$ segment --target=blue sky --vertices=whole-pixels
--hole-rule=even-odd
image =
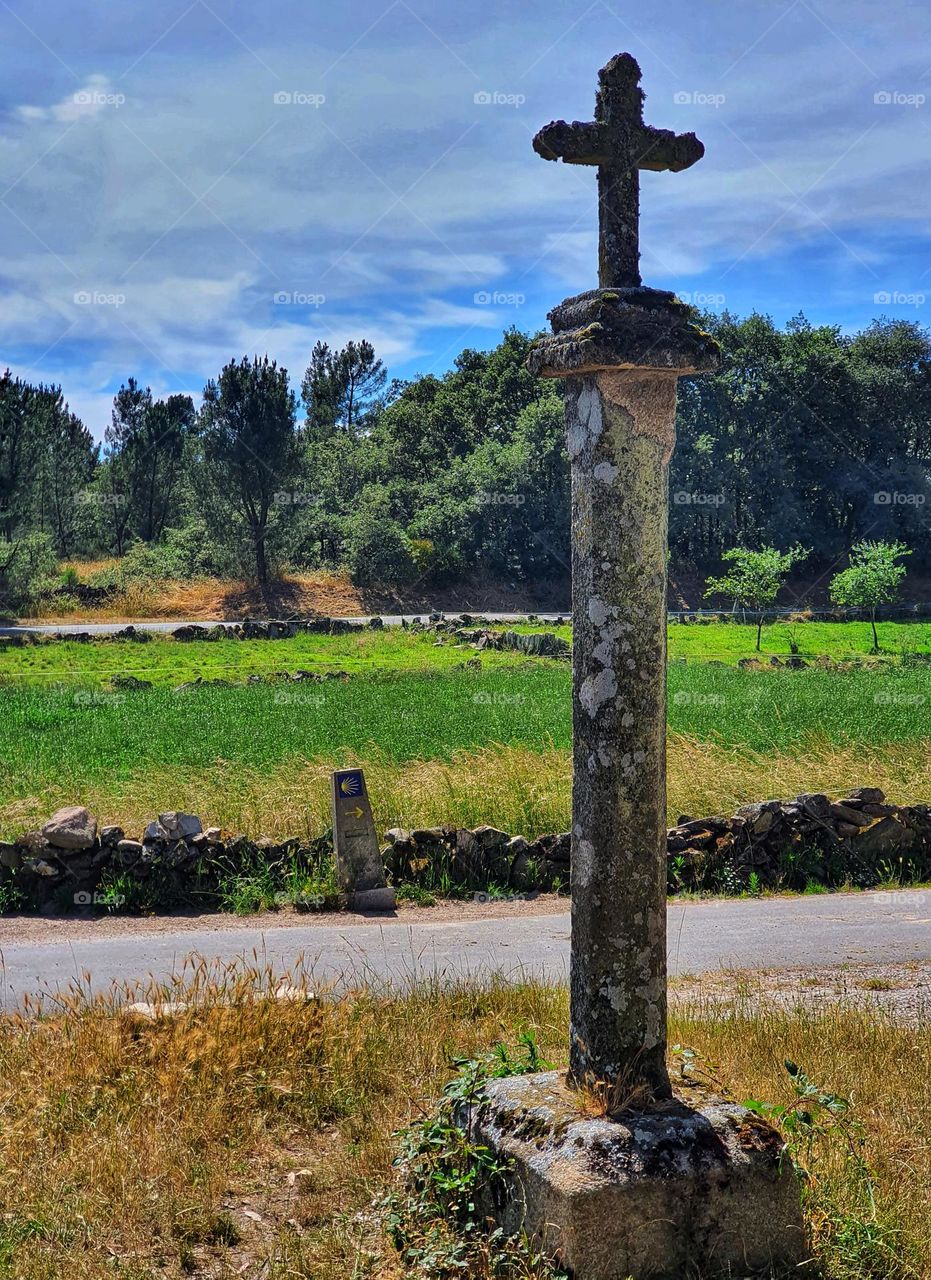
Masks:
[[[266,0],[120,0],[0,0],[0,362],[33,380],[57,381],[97,436],[107,424],[112,393],[132,373],[161,393],[200,390],[230,357],[268,351],[299,379],[314,341],[369,337],[396,376],[445,371],[463,346],[491,346],[510,323],[536,330],[556,301],[595,284],[597,213],[593,170],[544,163],[530,149],[532,133],[551,118],[590,119],[597,70],[613,53],[629,49],[643,66],[647,123],[699,133],[706,157],[686,173],[642,175],[643,280],[717,309],[767,311],[781,321],[802,309],[812,320],[855,328],[882,314],[929,320],[931,292],[931,5],[853,0],[657,0],[651,5],[599,0],[444,0]]]

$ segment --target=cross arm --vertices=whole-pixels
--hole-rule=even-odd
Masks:
[[[694,133],[677,134],[670,130],[644,125],[638,131],[636,164],[638,168],[653,171],[668,171],[678,172],[695,164],[704,154],[704,146]]]
[[[566,163],[592,165],[608,165],[611,159],[607,127],[600,123],[583,123],[576,121],[570,123],[561,120],[550,123],[541,128],[533,138],[533,150],[546,160],[562,160]]]

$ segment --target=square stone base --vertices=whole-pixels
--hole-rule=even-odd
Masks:
[[[751,1111],[688,1085],[674,1099],[611,1119],[586,1115],[580,1108],[581,1096],[569,1088],[559,1072],[492,1080],[485,1088],[486,1102],[462,1112],[458,1120],[473,1138],[509,1160],[511,1168],[483,1206],[508,1233],[527,1232],[577,1280],[678,1280],[691,1276],[779,1276],[808,1257],[797,1176],[776,1131]]]
[[[388,886],[361,890],[357,890],[350,895],[350,906],[352,910],[362,912],[372,912],[381,913],[394,911],[396,904],[394,887]]]

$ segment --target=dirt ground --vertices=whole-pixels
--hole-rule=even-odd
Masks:
[[[359,616],[380,613],[425,613],[435,609],[452,612],[569,611],[569,585],[548,584],[536,592],[510,585],[491,583],[477,574],[451,586],[427,590],[415,587],[405,591],[389,592],[357,588],[345,573],[318,572],[294,575],[271,583],[265,590],[248,583],[214,580],[162,583],[156,592],[147,592],[144,615],[148,620],[233,621],[261,617],[284,618],[294,615]],[[54,606],[44,611],[41,619],[20,619],[24,622],[130,621],[143,615],[118,596],[98,606],[88,605],[71,614],[55,613]]]
[[[257,931],[283,928],[333,925],[346,928],[390,918],[350,911],[336,912],[305,912],[286,909],[240,916],[227,913],[203,913],[191,912],[149,916],[114,916],[51,918],[36,916],[0,916],[0,948],[8,944],[75,941],[132,935],[164,933]],[[431,908],[400,902],[390,923],[465,923],[471,920],[494,918],[512,919],[516,915],[569,915],[568,897],[551,894],[527,894],[501,900],[489,900],[485,894],[476,894],[473,900],[441,900]]]

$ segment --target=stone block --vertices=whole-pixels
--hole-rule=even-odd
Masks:
[[[352,910],[363,912],[387,912],[394,911],[396,905],[394,888],[389,886],[354,891],[350,896],[350,905]]]
[[[91,847],[94,843],[97,832],[97,820],[84,806],[69,806],[57,810],[42,828],[42,834],[49,844],[62,851],[80,851]]]
[[[592,1116],[580,1107],[580,1097],[557,1072],[489,1081],[481,1104],[460,1110],[459,1125],[509,1163],[510,1169],[488,1194],[485,1209],[510,1233],[525,1231],[578,1280],[678,1280],[687,1275],[742,1277],[796,1266],[808,1257],[798,1179],[777,1132],[753,1112],[695,1086],[683,1086],[674,1098],[612,1118]]]
[[[177,811],[159,814],[158,822],[164,829],[169,839],[188,839],[201,833],[202,827],[200,819],[195,815]]]
[[[554,333],[536,339],[528,356],[528,369],[537,376],[552,377],[579,375],[609,369],[649,368],[669,371],[678,375],[713,371],[720,361],[720,350],[715,340],[692,323],[692,311],[669,292],[640,286],[592,290],[564,301],[549,314]]]

